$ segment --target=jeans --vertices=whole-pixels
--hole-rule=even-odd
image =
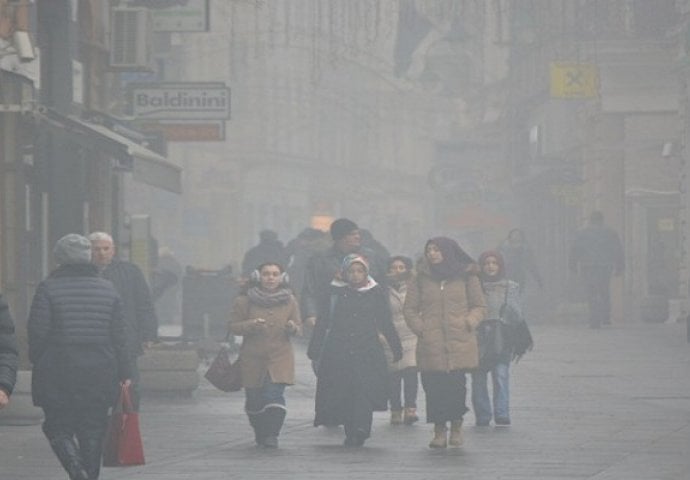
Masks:
[[[258,388],[245,388],[245,409],[248,414],[257,414],[263,412],[268,407],[276,407],[285,408],[286,403],[284,395],[286,384],[273,383],[268,375],[267,375],[262,386]]]
[[[472,373],[472,402],[477,426],[484,426],[489,424],[492,418],[510,419],[509,406],[509,363],[498,363],[490,372],[484,371],[477,371]],[[493,409],[489,395],[487,377],[491,373],[493,392]]]

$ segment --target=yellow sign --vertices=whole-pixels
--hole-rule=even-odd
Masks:
[[[561,62],[554,62],[550,64],[550,96],[558,98],[586,98],[598,96],[599,78],[597,66],[592,64]]]

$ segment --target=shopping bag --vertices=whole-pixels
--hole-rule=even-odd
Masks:
[[[139,418],[138,413],[134,411],[131,400],[129,386],[122,385],[118,401],[111,414],[108,428],[104,442],[103,453],[103,467],[142,465],[145,463],[142,440],[140,435]]]
[[[213,385],[220,390],[226,392],[233,392],[241,390],[242,386],[240,363],[239,356],[235,362],[231,362],[229,355],[229,349],[222,346],[206,373],[205,378]]]

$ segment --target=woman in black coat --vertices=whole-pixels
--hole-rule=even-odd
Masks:
[[[125,334],[119,296],[110,282],[100,277],[96,267],[91,264],[91,244],[87,238],[76,234],[69,234],[59,240],[54,250],[54,257],[59,266],[38,286],[32,302],[28,321],[29,357],[33,364],[32,397],[35,405],[43,408],[45,416],[43,431],[50,443],[51,447],[72,480],[93,480],[99,477],[103,439],[107,423],[108,408],[114,403],[118,390],[118,380],[129,384],[130,369],[125,352]]]
[[[387,381],[388,377],[387,364],[383,348],[379,341],[377,333],[381,332],[390,346],[396,362],[402,357],[401,343],[392,321],[387,291],[373,280],[368,274],[368,260],[357,254],[351,254],[345,257],[341,270],[342,280],[333,280],[330,307],[330,311],[320,315],[314,330],[308,353],[309,358],[316,363],[317,384],[315,405],[316,413],[314,425],[344,425],[346,437],[344,445],[349,446],[362,446],[371,433],[373,411],[386,411],[388,400]]]

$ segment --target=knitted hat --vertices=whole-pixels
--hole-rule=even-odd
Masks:
[[[54,257],[57,263],[61,265],[65,264],[86,263],[91,262],[91,242],[84,236],[77,234],[67,234],[57,241],[53,251]]]
[[[359,228],[357,224],[350,220],[346,218],[341,218],[336,220],[331,224],[330,228],[330,232],[332,237],[335,242],[343,238],[353,231]]]

